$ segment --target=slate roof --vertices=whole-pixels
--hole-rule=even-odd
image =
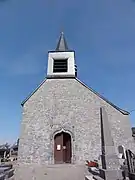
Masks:
[[[66,40],[64,36],[64,33],[62,32],[59,39],[56,49],[56,51],[58,51],[62,52],[63,51],[64,52],[69,51]]]
[[[0,152],[2,152],[7,151],[5,152],[9,151],[10,148],[5,147],[5,145],[0,145]]]
[[[3,149],[7,150],[7,146],[6,148],[5,145],[0,145],[0,149],[2,149],[3,151]]]
[[[18,145],[16,144],[15,144],[11,146],[11,149],[18,149]]]

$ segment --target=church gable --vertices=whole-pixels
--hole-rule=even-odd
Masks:
[[[63,90],[61,89],[62,91],[62,92],[66,90],[67,94],[68,93],[70,93],[70,90],[73,91],[73,89],[71,89],[72,85],[72,83],[75,85],[79,84],[78,88],[77,85],[76,87],[79,89],[76,91],[75,91],[74,96],[79,93],[77,91],[82,91],[80,90],[83,88],[87,93],[89,90],[89,96],[91,92],[93,94],[98,98],[96,99],[100,99],[98,100],[106,104],[107,104],[115,109],[124,115],[128,115],[130,113],[128,112],[124,110],[123,110],[117,106],[112,103],[104,97],[97,92],[91,88],[90,88],[85,84],[78,79],[76,78],[68,78],[66,79],[63,78],[59,79],[47,79],[42,82],[27,98],[23,101],[21,105],[23,106],[31,97],[32,99],[32,96],[36,96],[37,91],[38,91],[40,95],[40,90],[42,89],[46,89],[47,87],[48,91],[49,92],[44,93],[44,96],[47,96],[50,91],[53,95],[52,89],[53,89],[53,85],[55,87],[57,83],[58,85],[59,83],[59,87],[57,87],[55,88],[54,88],[54,94],[58,94],[60,91],[61,90],[56,91],[58,90],[56,89],[57,88],[63,88],[64,86],[63,82],[64,82],[69,86],[69,90],[68,87],[64,88]],[[80,95],[81,95],[80,98],[81,100],[81,97],[83,102],[83,93],[84,95],[83,91]],[[53,96],[51,97],[53,100]],[[75,87],[74,86],[74,91],[75,89]],[[68,92],[67,93],[67,88],[68,90]],[[88,97],[87,97],[88,99],[90,98]],[[66,95],[65,98],[66,100]],[[49,85],[50,87],[48,87]],[[48,89],[50,88],[50,90]],[[62,84],[61,83],[62,81]],[[42,87],[43,86],[45,87]],[[37,100],[38,102],[38,99]]]

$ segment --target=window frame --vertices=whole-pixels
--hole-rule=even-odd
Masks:
[[[68,58],[63,58],[65,59],[53,59],[53,73],[67,73],[68,71]]]

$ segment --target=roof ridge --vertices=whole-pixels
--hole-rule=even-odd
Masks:
[[[86,84],[81,81],[77,78],[76,79],[77,81],[87,88],[99,97],[106,102],[112,106],[123,114],[126,115],[131,114],[129,112],[122,109],[117,106],[111,102],[102,95],[100,94],[92,88],[87,86]]]
[[[76,80],[80,83],[85,87],[91,91],[103,100],[109,104],[120,112],[125,115],[129,115],[130,113],[129,112],[122,109],[117,106],[111,102],[103,96],[96,91],[90,87],[88,86],[80,80],[77,78],[75,77],[70,79],[74,79]],[[21,105],[23,106],[28,99],[38,90],[47,79],[51,79],[49,78],[47,78],[43,80],[39,85],[40,86],[36,86],[38,87],[28,95],[30,96],[26,96],[28,97],[23,101],[22,101]],[[60,79],[67,79],[67,78],[63,77],[65,78],[57,78]],[[71,78],[68,78],[69,79]]]

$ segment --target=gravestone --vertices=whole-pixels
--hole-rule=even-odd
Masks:
[[[107,114],[104,107],[103,107],[101,108],[100,108],[101,126],[101,143],[102,153],[101,157],[102,165],[102,169],[100,169],[100,174],[101,178],[105,179],[106,180],[121,180],[123,179],[122,175],[122,171],[120,170],[120,166],[118,157],[115,151],[115,149],[113,139],[111,133],[110,127]]]
[[[121,146],[118,146],[119,157],[122,159],[126,159],[126,151],[123,145],[119,145]]]
[[[132,151],[128,149],[127,151],[126,149],[126,153],[127,161],[128,169],[129,179],[131,180],[135,180],[135,154],[133,153],[132,152]]]

